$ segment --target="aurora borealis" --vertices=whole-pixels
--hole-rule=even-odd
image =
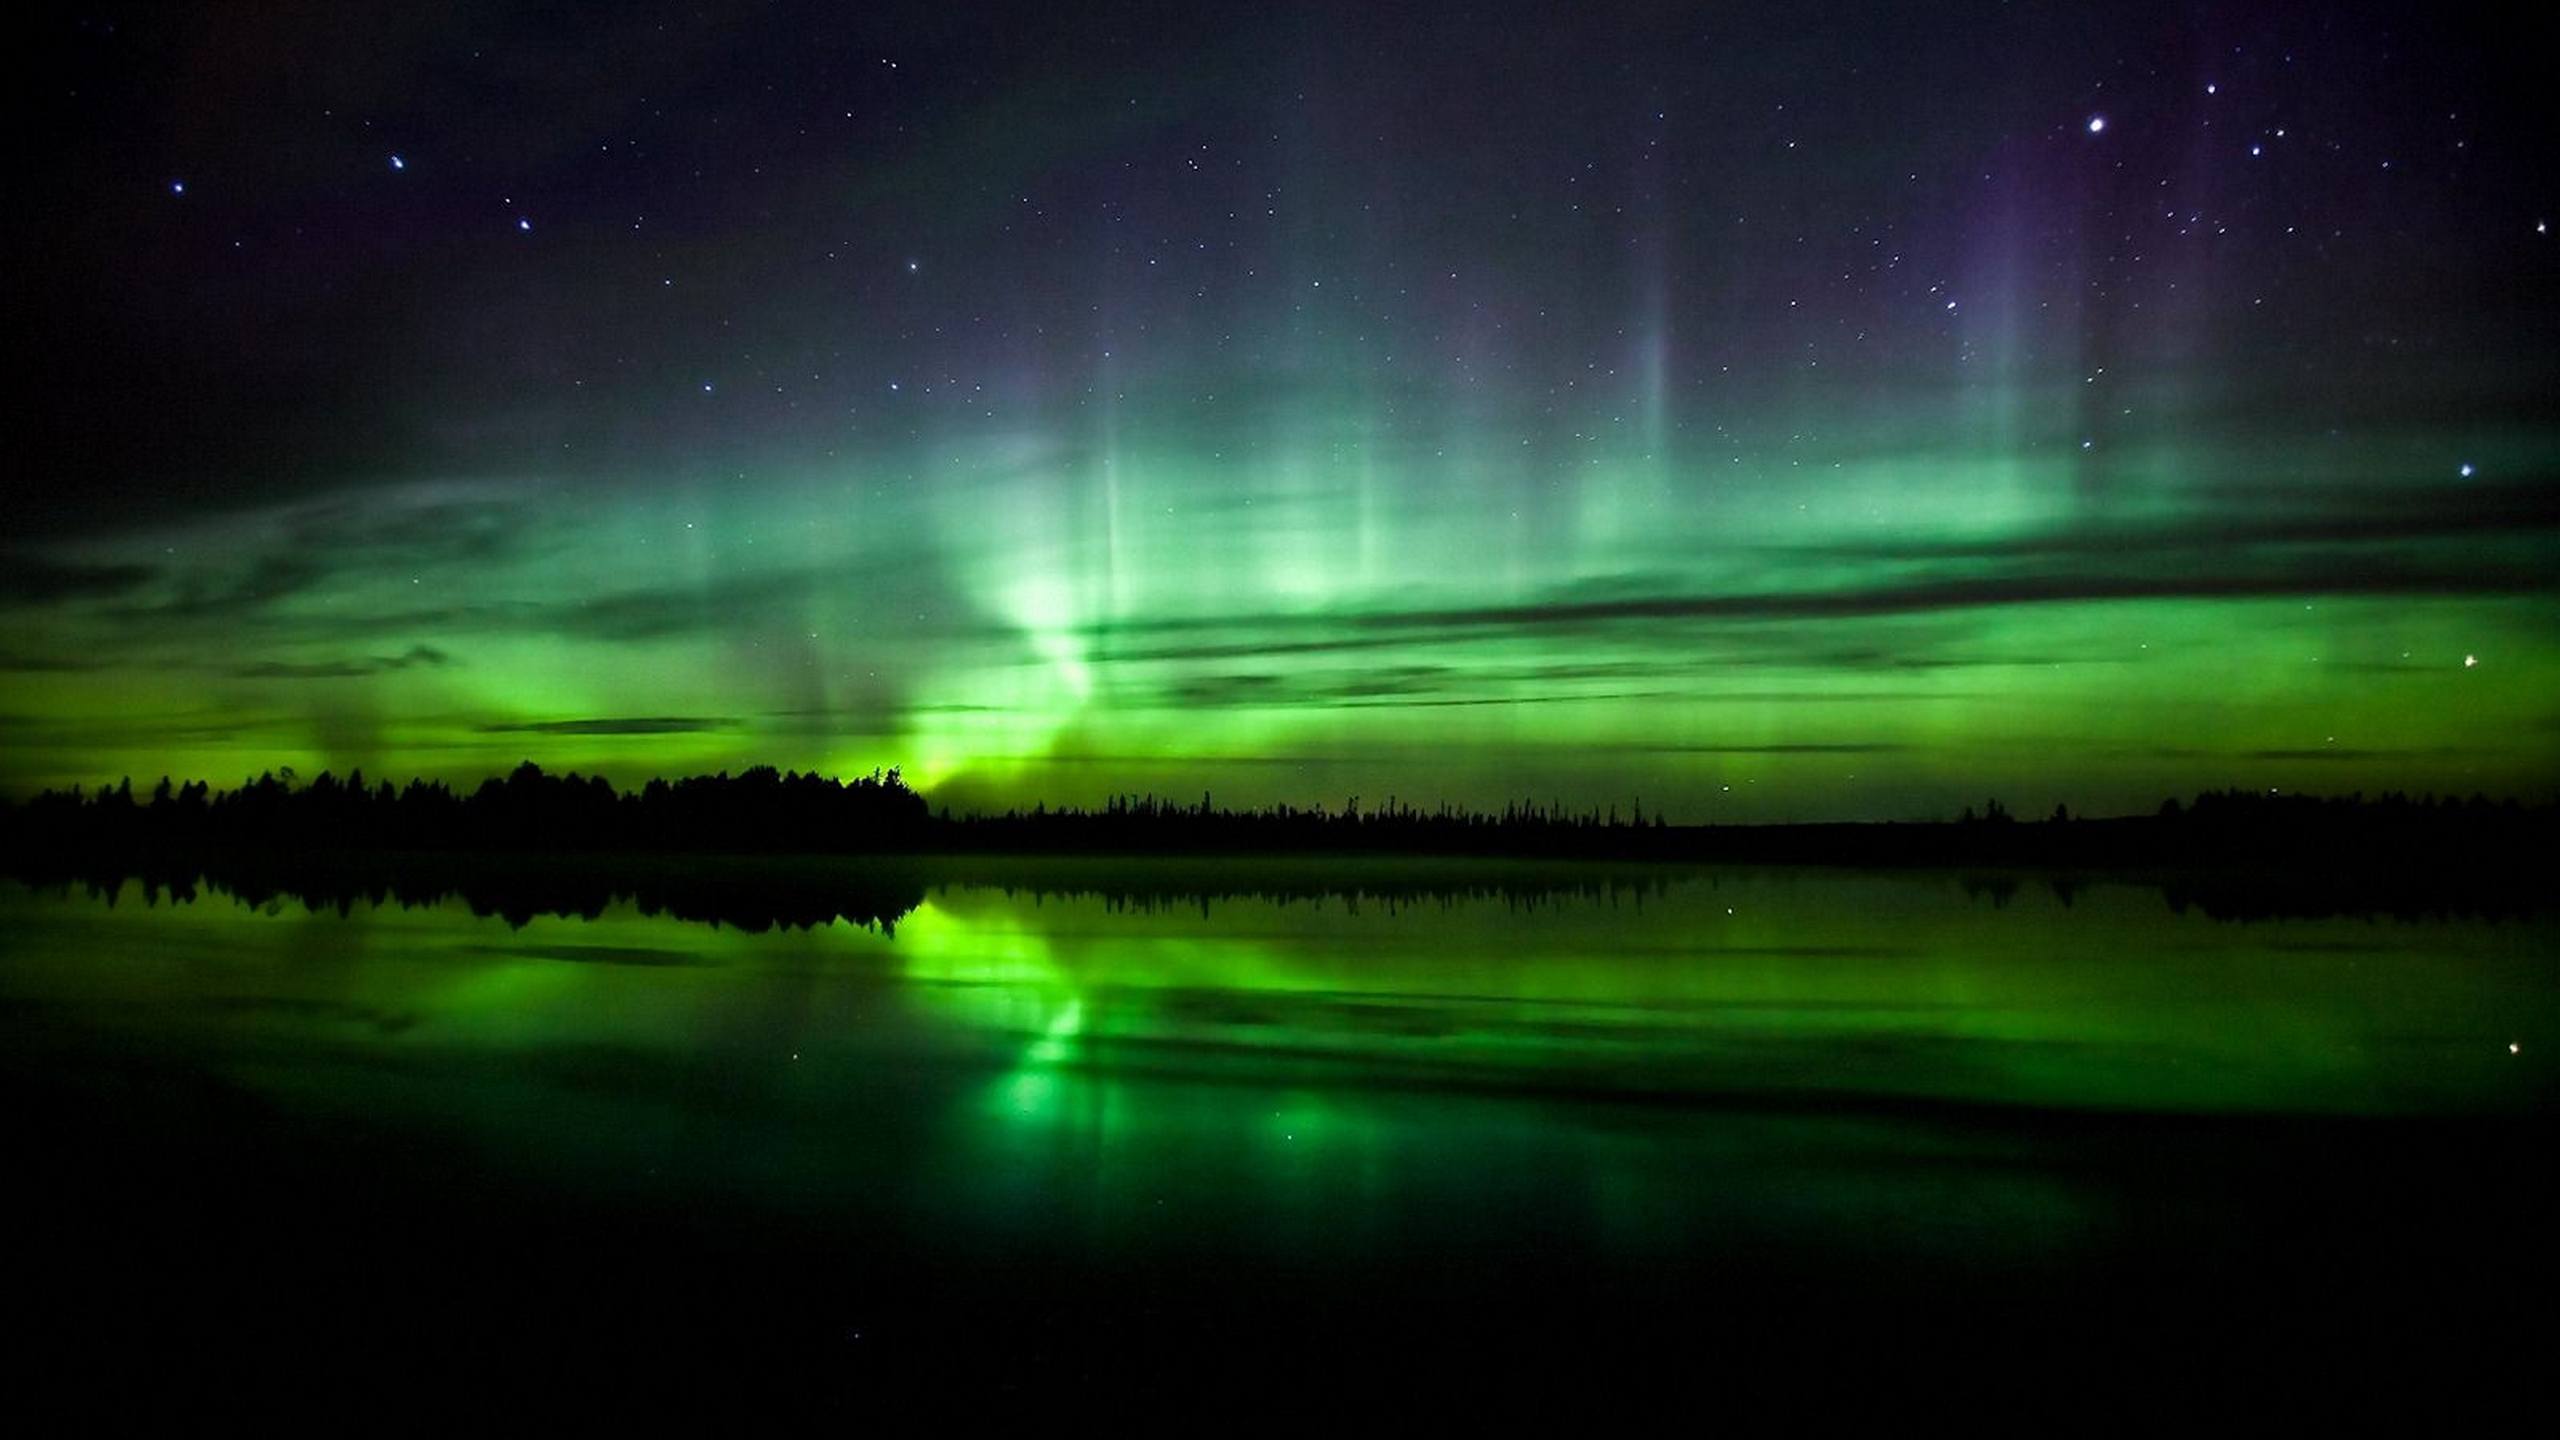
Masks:
[[[1222,802],[1641,800],[1682,820],[1935,816],[1994,793],[2021,809],[2134,810],[2207,786],[2553,794],[2560,772],[2553,210],[2536,83],[2548,44],[2435,11],[2306,7],[1311,7],[863,11],[781,5],[713,19],[673,6],[543,18],[501,7],[139,10],[40,21],[34,121],[51,140],[15,210],[23,452],[0,496],[0,788],[296,769],[475,778],[528,757],[625,780],[764,763],[849,773],[891,764],[955,809],[1211,788]]]

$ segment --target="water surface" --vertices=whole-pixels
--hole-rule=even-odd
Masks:
[[[2452,1324],[2481,1380],[2539,1329],[2522,1295],[2549,1282],[2546,1040],[2560,1040],[2552,926],[2544,920],[2215,919],[2145,886],[1807,872],[1398,872],[1391,861],[1342,892],[1207,864],[1133,891],[1110,868],[1041,861],[992,885],[925,871],[903,915],[755,931],[607,905],[591,917],[480,917],[459,899],[411,907],[77,886],[0,891],[0,1033],[35,1210],[67,1246],[32,1276],[71,1346],[352,1346],[368,1354],[517,1353],[531,1340],[612,1356],[740,1357],[843,1384],[960,1370],[1001,1389],[1107,1374],[1135,1349],[1201,1375],[1284,1353],[1336,1373],[1495,1371],[1515,1352],[1554,1372],[1638,1366],[1663,1353],[1802,1360],[1811,1348],[1934,1354],[1972,1338],[2050,1347],[2074,1326],[2115,1354],[2247,1342],[2294,1333],[2404,1361]]]

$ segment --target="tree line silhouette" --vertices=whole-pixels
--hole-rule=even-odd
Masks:
[[[1630,837],[1668,830],[1659,816],[1519,801],[1496,814],[1446,807],[1426,812],[1397,802],[1366,810],[1356,795],[1338,809],[1281,805],[1249,810],[1217,808],[1207,794],[1189,807],[1151,796],[1114,797],[1101,809],[1035,807],[986,817],[936,814],[895,768],[848,780],[768,767],[647,783],[635,792],[619,789],[602,775],[553,774],[528,761],[467,791],[420,778],[403,785],[325,773],[302,784],[290,769],[266,773],[229,791],[163,777],[147,796],[137,797],[130,779],[95,789],[49,790],[2,813],[12,837],[53,847],[168,849],[210,845],[371,851],[808,853],[817,854],[960,850],[1350,850],[1466,854],[1489,849],[1563,853],[1587,847],[1593,836]]]
[[[591,855],[561,858],[379,853],[247,852],[141,858],[72,853],[18,857],[7,869],[38,890],[148,908],[225,897],[256,910],[349,914],[361,908],[436,908],[450,902],[519,930],[539,918],[596,920],[620,904],[644,916],[756,932],[821,928],[839,921],[888,934],[937,887],[981,887],[1042,901],[1096,898],[1112,913],[1195,911],[1205,919],[1220,905],[1244,902],[1392,915],[1493,904],[1516,913],[1592,909],[1644,911],[1684,883],[1712,883],[1711,873],[1648,862],[1519,862],[1493,870],[1483,858],[1426,857],[1391,865],[1349,856],[1283,867],[1226,857],[1117,856],[1092,861],[1035,856],[954,856],[931,862],[876,856],[851,864],[824,858]],[[2037,881],[2013,869],[1957,869],[1957,882],[1967,898],[2001,911],[2033,886],[2069,908],[2092,884],[2119,883],[2154,891],[2172,911],[2224,922],[2384,915],[2402,921],[2523,918],[2549,907],[2540,893],[2511,887],[2449,891],[2440,883],[2353,883],[2290,872],[2175,871],[2124,875],[2049,870]]]
[[[15,873],[42,891],[83,894],[107,905],[191,905],[209,896],[226,896],[256,910],[349,914],[360,908],[434,908],[456,900],[474,915],[522,928],[540,917],[595,920],[624,903],[642,915],[751,931],[818,928],[840,921],[888,933],[937,886],[961,883],[1041,900],[1096,898],[1112,913],[1212,912],[1216,905],[1247,902],[1386,913],[1492,904],[1522,913],[1582,906],[1641,909],[1667,894],[1679,877],[1659,867],[1543,869],[1490,874],[1467,860],[1385,872],[1356,869],[1275,874],[1233,867],[1183,868],[1141,861],[1099,869],[929,868],[893,857],[857,865],[689,856],[588,856],[530,861],[459,855],[248,853],[197,858],[156,857],[140,861],[72,854],[20,860]]]
[[[472,914],[521,928],[539,917],[598,919],[615,905],[628,904],[641,915],[757,932],[821,927],[840,921],[893,934],[896,923],[924,901],[926,886],[910,869],[640,855],[540,858],[382,852],[309,853],[244,850],[131,857],[75,852],[19,856],[10,869],[35,887],[67,894],[76,889],[113,906],[131,894],[147,907],[192,904],[207,894],[227,895],[254,909],[349,913],[359,908],[429,908],[459,900]]]
[[[921,900],[925,883],[902,856],[978,857],[953,881],[1090,892],[1142,909],[1242,896],[1403,904],[1494,896],[1530,905],[1593,884],[1622,895],[1629,876],[1464,873],[1462,865],[1491,858],[1625,863],[1962,868],[1993,905],[2016,890],[2015,871],[2041,871],[2064,902],[2090,876],[2155,884],[2173,906],[2228,920],[2349,914],[2501,916],[2536,912],[2550,904],[2542,857],[2560,847],[2560,811],[2474,796],[2305,796],[2223,789],[2168,802],[2146,817],[2016,819],[1997,798],[1945,822],[1679,826],[1660,815],[1520,802],[1495,813],[1404,805],[1235,809],[1135,795],[1092,809],[1046,807],[964,818],[937,812],[892,769],[849,780],[763,768],[617,788],[601,776],[551,775],[530,762],[472,788],[269,773],[230,791],[164,780],[140,797],[129,783],[52,792],[0,809],[0,861],[21,878],[112,894],[137,877],[146,901],[189,898],[200,883],[261,906],[293,897],[313,909],[461,901],[521,925],[536,915],[599,915],[610,905],[751,929],[847,921],[886,928]],[[1119,857],[1064,881],[1003,862],[1006,857]],[[1339,858],[1367,869],[1273,863],[1289,855]],[[864,856],[860,868],[796,863],[802,857]]]
[[[2019,821],[1998,798],[1951,821],[1675,826],[1658,812],[1517,802],[1497,811],[1414,807],[1392,797],[1383,806],[1220,808],[1206,792],[1193,804],[1146,796],[1115,797],[1099,809],[1047,807],[957,817],[935,810],[892,768],[849,780],[767,767],[618,788],[602,776],[548,773],[530,761],[465,791],[429,779],[394,784],[325,773],[305,783],[283,770],[226,790],[163,779],[143,796],[130,783],[48,792],[0,810],[0,834],[12,854],[144,857],[258,853],[401,855],[850,854],[1114,854],[1137,855],[1387,854],[1856,865],[2002,865],[2056,868],[2191,868],[2360,878],[2420,875],[2491,887],[2520,883],[2560,836],[2560,810],[2476,796],[2311,796],[2225,789],[2162,803],[2150,816],[2078,819],[2060,804],[2042,821]]]
[[[204,846],[347,851],[601,853],[633,852],[828,853],[906,849],[923,839],[929,818],[926,802],[892,769],[845,781],[762,766],[732,775],[649,780],[639,791],[621,791],[603,776],[555,775],[530,762],[463,792],[440,781],[369,782],[359,769],[342,779],[326,772],[303,785],[288,768],[219,792],[200,781],[177,785],[165,776],[145,799],[135,797],[130,780],[92,791],[44,791],[9,816],[12,831],[22,838],[73,848],[181,849]]]

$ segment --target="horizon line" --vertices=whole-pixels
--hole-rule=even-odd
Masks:
[[[2334,791],[2229,785],[2168,792],[2149,809],[2111,813],[2085,812],[2057,799],[2053,812],[2013,812],[1996,792],[1961,804],[1961,812],[1857,819],[1668,820],[1666,806],[1645,811],[1640,795],[1629,796],[1623,821],[1617,799],[1568,805],[1561,797],[1517,796],[1489,809],[1441,801],[1420,807],[1393,791],[1374,809],[1361,792],[1346,796],[1341,806],[1276,800],[1243,808],[1214,805],[1215,786],[1203,785],[1196,806],[1172,792],[1111,790],[1095,805],[1033,799],[1002,810],[955,810],[905,780],[902,765],[884,765],[851,775],[765,764],[680,775],[653,775],[633,787],[600,771],[552,770],[529,757],[501,772],[483,773],[477,780],[454,780],[413,773],[399,782],[351,766],[343,776],[328,768],[305,778],[291,765],[269,767],[226,788],[204,777],[180,778],[166,771],[134,797],[141,806],[165,784],[174,794],[201,785],[208,797],[243,793],[270,780],[290,792],[308,791],[325,780],[350,789],[360,779],[368,795],[388,786],[397,795],[419,786],[441,787],[460,800],[529,770],[543,779],[605,784],[617,797],[640,798],[651,785],[740,780],[764,770],[781,782],[811,781],[845,790],[866,783],[892,785],[928,803],[927,820],[952,823],[1039,817],[1110,817],[1123,802],[1147,805],[1160,813],[1229,817],[1398,818],[1501,821],[1506,815],[1682,828],[1747,828],[1960,823],[1979,809],[2018,823],[2042,823],[2058,814],[2074,822],[2152,819],[2174,806],[2187,809],[2204,797],[2286,798],[2317,803],[2483,804],[2531,811],[2560,808],[2560,794],[2543,797],[2396,787]],[[90,800],[119,789],[134,792],[134,777],[126,773],[115,781],[14,793],[0,784],[0,809],[14,809],[52,798]]]

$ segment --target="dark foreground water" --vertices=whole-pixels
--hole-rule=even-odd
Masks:
[[[996,890],[928,874],[892,932],[845,923],[757,934],[610,907],[594,918],[481,919],[462,903],[332,907],[0,885],[0,1077],[5,1079],[13,1381],[114,1402],[146,1390],[210,1409],[512,1394],[869,1407],[886,1394],[1117,1416],[1212,1395],[1228,1414],[1424,1403],[1727,1406],[1743,1396],[2099,1417],[2132,1405],[2196,1416],[2391,1405],[2440,1418],[2543,1404],[2555,1326],[2550,1056],[2560,1052],[2560,948],[2547,920],[2218,920],[2142,887],[1804,873],[1487,873],[1473,893],[1403,885],[1384,863],[1386,897],[1186,898],[1180,874],[1139,903],[1078,889],[1101,874],[1050,861]],[[1249,870],[1186,871],[1208,889],[1253,888]]]

